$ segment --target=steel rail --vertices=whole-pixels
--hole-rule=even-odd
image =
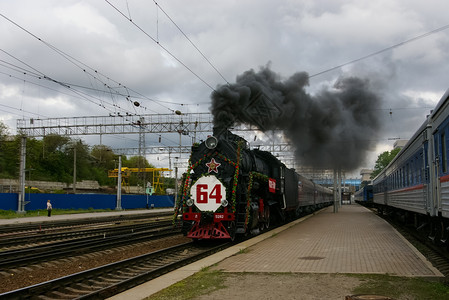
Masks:
[[[96,216],[88,217],[80,219],[62,220],[50,220],[39,222],[34,222],[18,224],[5,224],[0,227],[0,235],[5,234],[24,231],[39,231],[53,229],[60,227],[78,226],[87,225],[97,224],[102,223],[110,223],[128,221],[143,219],[159,218],[165,216],[173,216],[173,212],[161,212],[159,213],[133,214],[131,215],[103,216]],[[0,238],[1,241],[1,235]]]
[[[209,255],[225,248],[230,244],[215,245],[210,247],[202,247],[191,242],[184,244],[172,247],[107,265],[60,278],[35,285],[0,294],[0,299],[25,299],[34,298],[38,296],[56,299],[104,299],[169,272],[180,267]]]
[[[172,220],[166,220],[162,221],[158,221],[135,224],[127,225],[119,225],[111,227],[91,228],[86,228],[60,232],[46,233],[45,231],[26,235],[0,239],[0,250],[7,251],[12,247],[23,246],[41,243],[50,242],[53,244],[59,241],[78,239],[91,236],[112,236],[131,232],[131,233],[158,227],[169,226],[172,224]],[[30,248],[34,246],[29,246]]]
[[[86,238],[39,246],[27,249],[10,251],[0,252],[0,269],[24,266],[28,266],[32,264],[40,263],[57,258],[79,255],[110,248],[156,239],[174,235],[181,235],[180,231],[175,231],[172,226],[161,229],[154,229],[146,231],[121,235],[106,237],[101,235]]]

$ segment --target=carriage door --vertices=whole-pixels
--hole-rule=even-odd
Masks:
[[[425,210],[433,215],[433,212],[431,212],[431,199],[433,198],[432,193],[432,182],[431,184],[430,179],[429,175],[430,175],[428,155],[428,143],[427,138],[424,138],[425,142],[423,144],[422,150],[420,154],[419,161],[421,169],[419,175],[419,182],[422,182],[424,186],[423,191],[423,198],[425,201]]]
[[[434,143],[434,172],[435,176],[434,189],[433,188],[435,202],[434,204],[435,212],[441,210],[442,199],[442,195],[446,189],[444,179],[444,174],[447,173],[447,164],[446,141],[446,136],[445,132],[444,127],[438,127],[433,135]]]
[[[435,198],[437,202],[436,208],[441,212],[444,216],[449,214],[449,181],[448,158],[448,146],[447,148],[448,141],[447,141],[449,134],[448,129],[449,129],[447,120],[438,128],[434,134],[435,154],[435,168],[436,180],[435,184],[436,188],[436,193]]]

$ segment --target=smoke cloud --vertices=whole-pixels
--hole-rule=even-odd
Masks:
[[[308,74],[304,72],[296,73],[284,81],[267,66],[261,68],[259,72],[252,70],[247,71],[237,77],[235,84],[219,86],[211,95],[212,101],[211,111],[214,118],[214,126],[220,128],[227,128],[242,124],[250,124],[258,127],[261,131],[274,130],[282,130],[286,139],[294,146],[297,160],[304,166],[327,169],[341,168],[350,171],[360,167],[364,161],[368,150],[373,149],[380,125],[376,111],[380,105],[380,98],[372,89],[368,80],[355,77],[348,77],[340,78],[331,89],[324,89],[312,96],[305,92],[305,88],[308,84]]]

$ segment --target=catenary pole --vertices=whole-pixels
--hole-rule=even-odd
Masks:
[[[117,191],[116,208],[114,209],[118,210],[122,210],[121,203],[121,191],[122,173],[121,171],[122,167],[121,156],[119,156],[118,172],[117,181]]]
[[[19,178],[20,190],[19,188],[18,207],[17,213],[24,213],[25,211],[25,177],[26,155],[26,138],[24,135],[21,139],[20,163]]]

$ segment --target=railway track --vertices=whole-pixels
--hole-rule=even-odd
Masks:
[[[62,231],[66,231],[70,229],[88,228],[98,226],[103,226],[126,222],[134,222],[160,218],[163,217],[172,217],[174,212],[157,212],[159,213],[145,214],[139,214],[125,215],[101,217],[77,219],[65,220],[51,220],[40,222],[17,224],[5,224],[0,227],[0,239],[17,236],[31,236],[39,234]]]
[[[180,231],[175,231],[170,227],[163,229],[158,229],[136,233],[106,237],[98,237],[94,236],[78,240],[68,241],[48,245],[38,246],[26,249],[0,252],[0,269],[13,268],[39,263],[58,258],[84,254],[105,249],[117,247],[133,243],[137,243],[174,235],[180,235]]]
[[[30,298],[51,299],[103,299],[109,297],[171,271],[185,265],[228,247],[230,244],[211,245],[207,246],[203,245],[198,245],[190,242],[183,244],[107,265],[31,286],[5,293],[0,294],[0,299],[26,299]]]
[[[405,225],[398,226],[395,221],[395,228],[427,258],[432,264],[436,268],[447,278],[449,278],[449,254],[446,248],[446,246],[433,243],[428,237],[428,236],[420,232],[416,232],[411,228],[403,226]]]
[[[78,229],[71,228],[67,231],[49,232],[51,233],[41,232],[38,234],[20,236],[6,237],[0,238],[0,242],[1,246],[0,251],[4,251],[29,247],[34,245],[38,245],[44,243],[53,243],[59,241],[77,239],[85,237],[98,237],[102,236],[107,237],[124,234],[145,231],[155,228],[169,226],[173,223],[169,220],[162,220],[160,221],[154,221],[128,225],[118,225],[114,224],[113,226],[101,225],[93,227]]]

